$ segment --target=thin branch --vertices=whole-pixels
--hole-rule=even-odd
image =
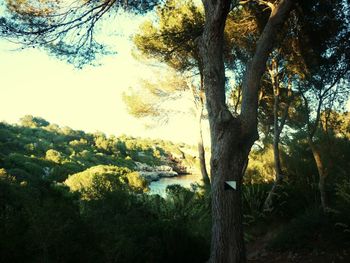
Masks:
[[[259,0],[255,1],[259,3],[258,4],[267,6],[267,7],[271,9],[271,12],[274,12],[275,8],[275,5],[267,1],[261,0]]]

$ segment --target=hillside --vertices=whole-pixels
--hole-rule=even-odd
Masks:
[[[39,117],[26,116],[21,119],[20,125],[11,125],[4,123],[0,123],[0,167],[20,181],[34,180],[40,178],[44,178],[50,181],[63,182],[71,175],[84,173],[98,166],[110,166],[116,168],[124,168],[131,172],[139,171],[141,178],[147,181],[156,180],[161,176],[175,176],[192,172],[197,169],[197,162],[196,157],[187,153],[195,153],[193,147],[183,144],[175,144],[169,141],[136,138],[125,136],[118,137],[112,136],[108,137],[99,131],[93,134],[53,124]]]
[[[52,124],[40,118],[25,116],[19,125],[0,124],[0,262],[157,262],[181,262],[185,257],[192,262],[202,262],[208,256],[209,212],[209,199],[202,193],[184,189],[178,186],[172,186],[167,189],[167,199],[146,193],[150,182],[143,174],[159,172],[175,175],[190,172],[196,168],[196,157],[186,153],[194,150],[190,146],[157,140],[126,137],[108,137],[101,133],[91,134]]]

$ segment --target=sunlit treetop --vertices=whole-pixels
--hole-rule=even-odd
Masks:
[[[90,0],[80,0],[76,1],[68,0],[8,0],[0,5],[0,36],[25,44],[25,47],[42,47],[56,55],[64,58],[78,66],[88,63],[95,59],[97,53],[109,53],[95,38],[100,29],[101,22],[109,16],[116,13],[120,8],[133,12],[146,12],[150,10],[161,1],[153,0],[146,0],[142,1],[132,0],[127,1],[115,0],[104,0],[100,1]],[[118,25],[116,25],[114,30],[118,30]]]
[[[172,102],[177,104],[179,99],[181,99],[183,92],[189,89],[188,84],[185,79],[174,71],[169,70],[169,71],[162,75],[162,78],[156,78],[151,80],[143,79],[139,81],[139,86],[130,89],[126,92],[123,93],[123,100],[126,104],[128,112],[132,115],[138,118],[150,118],[149,121],[152,119],[158,123],[156,124],[167,123],[169,117],[180,113],[187,110],[178,106],[176,111],[172,105]]]
[[[187,0],[175,1],[177,0],[167,0],[165,3],[157,8],[155,19],[146,21],[141,25],[139,30],[133,39],[137,49],[133,52],[137,58],[154,58],[167,64],[176,70],[183,71],[191,70],[195,68],[201,70],[201,64],[198,51],[198,43],[199,38],[202,34],[204,25],[204,10],[199,1]],[[243,5],[236,8],[232,9],[226,22],[225,32],[224,49],[225,63],[229,68],[234,60],[250,57],[247,53],[252,53],[255,47],[255,42],[257,37],[258,25],[252,9],[247,5]]]
[[[142,24],[138,33],[134,38],[134,42],[137,48],[134,52],[137,57],[155,58],[166,63],[177,70],[184,71],[198,66],[198,52],[195,41],[202,33],[203,29],[204,19],[203,10],[192,1],[185,0],[181,1],[167,0],[163,6],[157,8],[156,13],[156,20],[148,20]]]

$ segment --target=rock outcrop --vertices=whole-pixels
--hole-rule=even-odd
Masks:
[[[140,175],[148,181],[156,181],[164,177],[173,177],[178,176],[178,173],[174,171],[172,167],[166,165],[156,166],[151,166],[143,163],[137,162],[135,162],[136,166],[136,169]]]

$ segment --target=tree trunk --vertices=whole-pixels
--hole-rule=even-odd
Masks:
[[[223,35],[226,18],[230,5],[230,1],[204,1],[206,16],[206,21],[203,35],[200,44],[200,52],[204,68],[203,67],[204,84],[206,95],[211,137],[211,173],[212,183],[211,187],[212,191],[212,234],[210,262],[245,262],[245,251],[243,235],[241,199],[241,191],[242,171],[247,159],[245,154],[239,154],[239,138],[233,133],[239,131],[239,123],[228,110],[225,101],[225,72],[223,58]],[[225,190],[224,182],[233,180],[237,181],[238,190]]]
[[[274,129],[273,148],[274,160],[275,176],[275,180],[273,185],[265,201],[264,206],[264,210],[268,210],[267,211],[271,210],[273,198],[278,186],[282,182],[283,178],[282,167],[281,169],[280,153],[279,148],[280,134],[280,130],[278,124],[278,111],[279,97],[279,93],[277,96],[275,93],[274,98]]]
[[[284,175],[281,167],[280,152],[279,148],[280,136],[287,118],[290,102],[288,102],[281,118],[280,125],[279,122],[279,117],[278,117],[280,98],[280,90],[278,74],[278,68],[277,61],[273,60],[272,68],[270,72],[270,75],[274,93],[274,106],[273,110],[274,118],[274,129],[273,146],[274,160],[275,176],[275,180],[273,185],[265,201],[264,206],[264,210],[271,211],[273,202],[273,198],[279,185],[281,184],[284,178]],[[288,92],[288,97],[290,96],[291,90],[291,83],[289,83]]]
[[[267,58],[272,48],[277,29],[285,20],[292,5],[292,0],[282,0],[276,9],[274,9],[258,43],[256,53],[247,71],[246,82],[243,86],[241,116],[234,118],[226,106],[225,87],[225,71],[223,59],[223,46],[225,21],[231,5],[231,0],[203,0],[205,12],[205,22],[203,34],[200,43],[200,54],[203,65],[204,84],[206,96],[211,138],[212,217],[212,233],[210,263],[226,262],[241,263],[246,262],[245,248],[243,234],[241,193],[243,176],[248,162],[248,155],[252,145],[257,138],[257,110],[259,85],[261,77],[265,70]],[[236,181],[237,189],[225,190],[225,181]]]
[[[328,207],[328,203],[325,182],[326,184],[327,173],[324,167],[318,147],[313,142],[312,138],[309,138],[308,141],[310,147],[315,161],[319,176],[319,186],[318,184],[320,195],[322,210],[327,211]]]
[[[213,148],[212,153],[216,156],[211,160],[212,172],[212,204],[213,222],[211,248],[211,255],[210,262],[246,262],[246,257],[243,230],[242,221],[243,217],[242,206],[242,182],[244,171],[248,162],[246,149],[241,147],[239,135],[233,133],[239,129],[239,123],[232,119],[227,124],[227,128],[221,128],[219,122],[213,125],[217,127],[213,135],[217,145]],[[225,181],[236,181],[237,186],[236,190],[231,189],[225,190]]]
[[[316,118],[312,126],[309,119],[310,117],[310,112],[307,98],[301,92],[307,111],[307,116],[308,138],[308,143],[311,149],[316,166],[318,171],[319,179],[319,186],[318,184],[319,189],[322,209],[326,212],[328,209],[328,204],[326,192],[325,185],[327,174],[327,172],[323,164],[320,152],[318,148],[315,144],[313,140],[315,134],[319,125],[321,116],[321,109],[323,101],[323,96],[319,97],[318,105],[316,112]],[[335,81],[333,85],[337,84]]]
[[[199,106],[200,107],[198,111],[198,127],[199,125],[198,132],[198,152],[200,167],[202,178],[203,181],[205,186],[210,186],[210,179],[207,170],[206,165],[205,150],[203,141],[202,126],[203,113],[204,107],[203,102],[201,102]]]
[[[272,207],[273,197],[275,194],[278,187],[282,182],[284,177],[281,166],[280,156],[279,145],[280,137],[278,131],[276,134],[276,130],[274,127],[274,132],[273,146],[274,162],[275,176],[275,180],[271,189],[265,201],[264,206],[264,210],[269,211],[270,211]]]
[[[198,138],[197,145],[199,161],[200,169],[204,185],[210,188],[210,178],[207,171],[206,165],[205,150],[204,146],[202,128],[202,124],[204,108],[204,101],[205,101],[203,77],[203,70],[201,64],[199,64],[198,69],[199,67],[200,77],[200,84],[199,89],[192,85],[191,91],[192,89],[193,100],[196,111],[196,115],[198,123]]]

